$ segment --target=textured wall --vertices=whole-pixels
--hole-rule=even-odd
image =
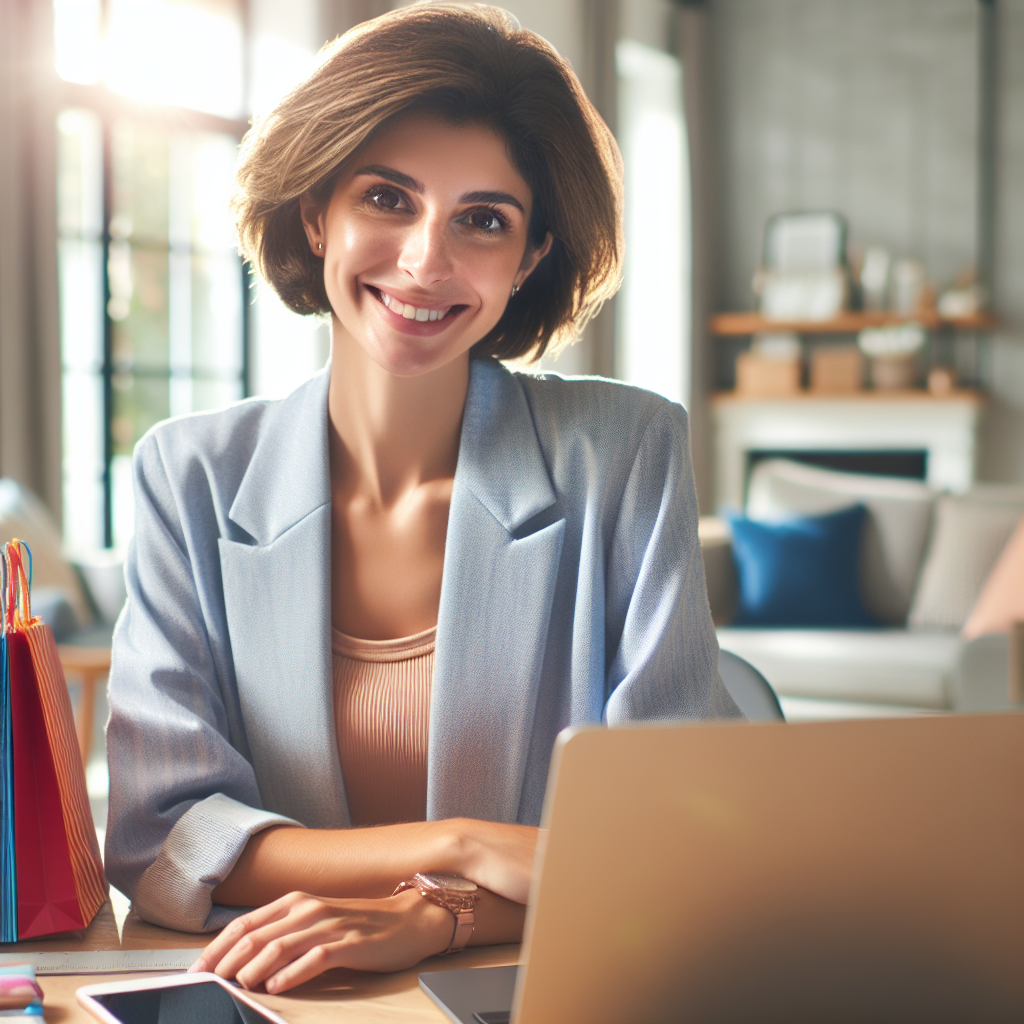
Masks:
[[[896,255],[920,258],[940,288],[976,257],[977,0],[711,0],[719,200],[715,295],[719,309],[752,308],[750,279],[759,259],[764,225],[770,215],[783,210],[833,208],[847,215],[854,245],[883,244]],[[985,478],[1024,481],[1024,0],[998,0],[1000,56],[996,265],[996,309],[1009,328],[990,345],[987,374],[994,393],[980,467]]]
[[[992,395],[983,445],[982,474],[988,479],[1024,482],[1024,0],[1000,0],[999,22],[1000,74],[998,100],[996,218],[995,301],[997,311],[1007,327],[992,343],[989,373]]]
[[[750,277],[758,261],[764,224],[769,215],[783,210],[833,208],[848,216],[853,242],[883,244],[896,254],[922,258],[937,282],[944,283],[975,257],[976,6],[969,0],[715,0],[714,10],[723,222],[719,296],[723,309],[751,307]]]

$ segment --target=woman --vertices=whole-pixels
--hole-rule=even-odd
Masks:
[[[136,448],[137,530],[127,563],[128,605],[117,630],[110,690],[108,874],[144,917],[169,927],[222,931],[197,966],[280,992],[332,966],[393,970],[462,945],[519,939],[552,744],[564,725],[737,714],[716,672],[717,644],[707,608],[684,410],[650,393],[604,381],[571,381],[511,373],[495,359],[534,357],[569,341],[617,286],[621,254],[619,163],[614,141],[553,49],[494,8],[408,7],[350,32],[243,144],[236,205],[242,249],[294,310],[332,318],[331,367],[281,402],[256,401],[159,425]]]

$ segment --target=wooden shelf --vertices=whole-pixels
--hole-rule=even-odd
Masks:
[[[819,392],[803,389],[795,393],[775,395],[746,395],[731,391],[715,392],[712,397],[713,404],[718,405],[735,403],[746,404],[805,403],[814,401],[832,403],[850,402],[855,403],[884,402],[919,402],[932,404],[949,403],[965,403],[979,406],[984,400],[984,393],[971,389],[957,389],[945,395],[934,395],[924,388],[906,389],[865,389],[859,391],[839,393]]]
[[[856,333],[866,328],[892,326],[910,323],[918,323],[929,329],[945,328],[968,331],[987,331],[997,328],[998,322],[992,315],[984,313],[962,318],[943,318],[933,311],[925,311],[912,316],[885,311],[846,311],[829,320],[791,322],[771,320],[756,312],[722,313],[710,317],[710,330],[713,335],[721,337],[733,337],[764,333],[792,332],[799,333]]]

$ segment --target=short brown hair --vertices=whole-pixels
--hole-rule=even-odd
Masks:
[[[472,355],[535,359],[570,343],[620,283],[622,256],[622,164],[615,141],[584,93],[572,69],[549,44],[498,8],[441,3],[408,6],[358,26],[323,49],[317,69],[264,117],[256,119],[243,141],[234,200],[241,255],[256,266],[288,307],[301,314],[330,313],[321,263],[310,251],[300,218],[299,197],[306,192],[325,203],[350,159],[387,121],[420,108],[456,123],[479,122],[496,131],[506,142],[510,158],[533,191],[530,244],[540,244],[549,230],[555,242],[491,332],[475,345]]]

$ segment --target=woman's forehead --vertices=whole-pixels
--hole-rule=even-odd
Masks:
[[[492,127],[476,122],[455,124],[431,113],[415,113],[386,126],[355,155],[345,179],[389,170],[406,179],[395,182],[415,192],[440,190],[459,194],[486,191],[504,191],[517,198],[524,208],[528,206],[532,197],[530,188],[509,157],[506,141]]]

